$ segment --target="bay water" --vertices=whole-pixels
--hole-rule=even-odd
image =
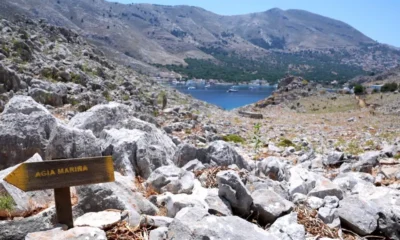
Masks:
[[[230,85],[212,85],[207,88],[204,86],[196,86],[195,89],[189,87],[184,85],[173,85],[171,86],[183,93],[188,94],[198,99],[218,106],[226,110],[229,110],[247,105],[256,102],[269,96],[275,91],[276,87],[272,86],[236,85],[233,88],[239,91],[235,92],[226,92],[233,87]]]

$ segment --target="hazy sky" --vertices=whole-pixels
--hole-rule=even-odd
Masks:
[[[117,1],[123,3],[150,3],[166,5],[189,5],[201,7],[218,14],[227,15],[232,15],[266,11],[267,10],[276,7],[280,8],[284,10],[291,9],[301,9],[346,22],[360,31],[369,37],[382,43],[386,43],[400,48],[400,0],[193,0],[189,1],[177,0],[107,0],[113,2]]]

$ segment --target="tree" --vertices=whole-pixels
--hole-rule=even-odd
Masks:
[[[356,84],[354,87],[354,93],[357,95],[363,94],[365,90],[363,86],[359,84]]]
[[[398,88],[398,84],[394,82],[390,82],[392,83],[385,83],[381,88],[381,92],[393,92],[397,90]]]

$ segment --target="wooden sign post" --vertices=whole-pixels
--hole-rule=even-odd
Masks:
[[[49,189],[54,189],[55,203],[58,222],[67,225],[69,229],[73,227],[72,209],[70,191],[70,186],[76,186],[80,185],[101,183],[114,181],[114,174],[113,161],[110,155],[105,157],[100,157],[73,159],[53,160],[49,161],[26,163],[21,164],[12,172],[4,178],[5,181],[24,191],[31,191]]]

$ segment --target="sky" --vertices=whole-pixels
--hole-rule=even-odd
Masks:
[[[284,10],[291,9],[300,9],[305,10],[342,21],[352,26],[374,40],[394,46],[400,47],[400,0],[192,0],[188,1],[180,0],[108,0],[108,1],[124,3],[148,3],[166,5],[188,5],[200,7],[215,13],[223,15],[234,15],[265,11],[276,7]]]

